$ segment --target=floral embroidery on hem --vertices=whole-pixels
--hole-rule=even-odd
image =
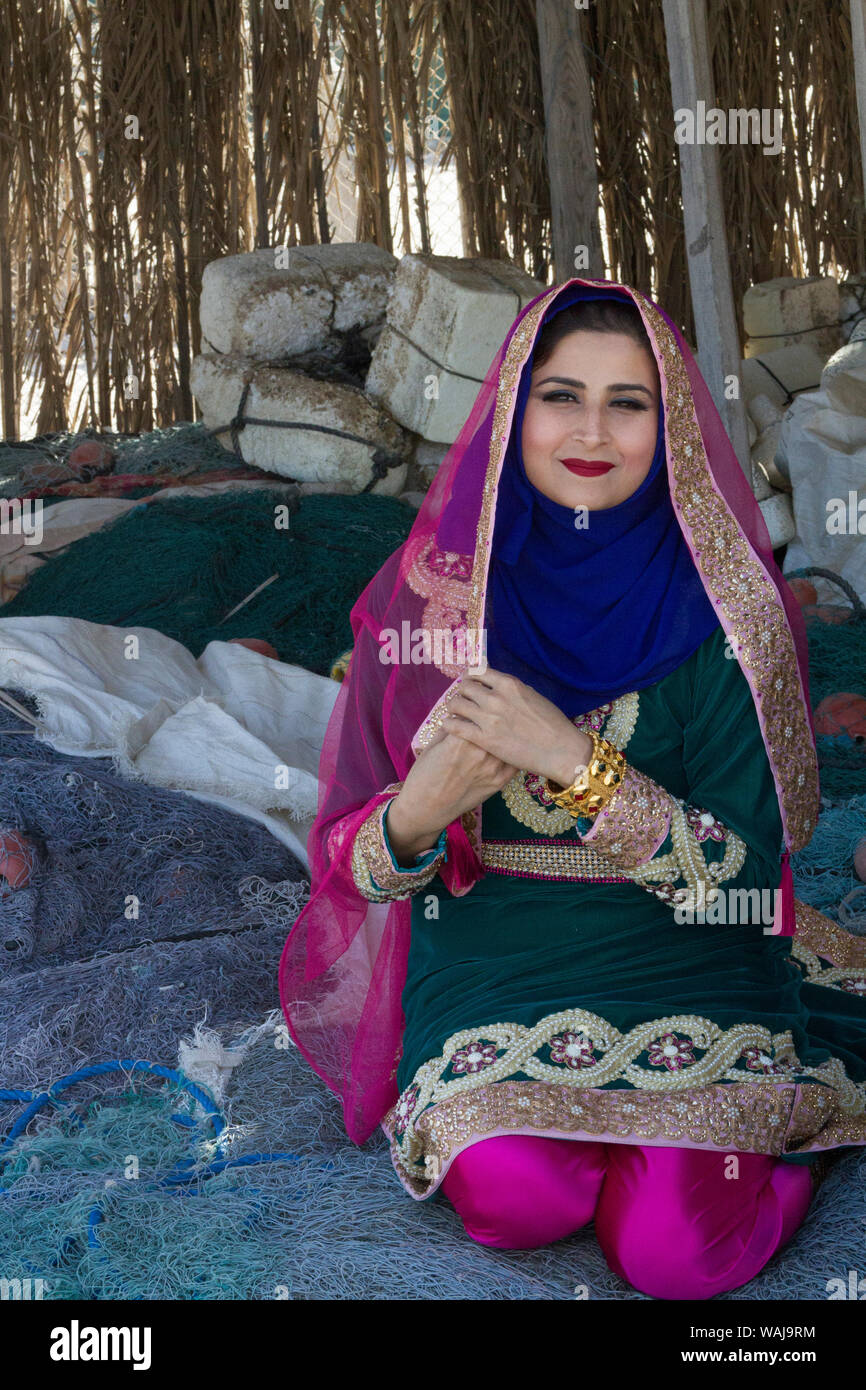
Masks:
[[[485,1044],[481,1039],[471,1042],[454,1053],[450,1059],[450,1068],[455,1075],[480,1072],[483,1068],[495,1063],[497,1055],[496,1045],[492,1043]]]
[[[396,1140],[402,1165],[411,1170],[424,1146],[429,1117],[458,1097],[465,1099],[467,1116],[472,1116],[475,1094],[529,1082],[547,1089],[557,1084],[570,1090],[579,1109],[588,1090],[596,1094],[616,1081],[628,1084],[609,1092],[618,1114],[645,1113],[645,1096],[671,1097],[728,1082],[760,1089],[787,1082],[829,1094],[840,1117],[862,1116],[866,1141],[866,1082],[854,1082],[836,1056],[818,1065],[804,1065],[797,1056],[790,1030],[775,1035],[759,1024],[741,1023],[726,1029],[699,1015],[683,1015],[651,1020],[622,1033],[603,1018],[580,1008],[545,1016],[532,1026],[499,1023],[457,1033],[448,1038],[441,1054],[419,1067],[391,1114],[407,1120]],[[664,1111],[672,1113],[673,1099]]]
[[[664,1066],[670,1071],[678,1071],[696,1061],[691,1040],[687,1038],[681,1038],[672,1033],[666,1033],[647,1049],[648,1060],[652,1066]]]

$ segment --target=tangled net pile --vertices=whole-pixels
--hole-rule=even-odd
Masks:
[[[209,641],[253,636],[270,642],[282,660],[328,676],[333,659],[352,643],[349,611],[368,581],[407,536],[415,514],[404,502],[376,495],[312,495],[296,501],[286,529],[275,528],[275,508],[288,506],[285,493],[267,492],[162,499],[158,504],[142,504],[103,529],[85,536],[33,572],[21,592],[0,609],[0,617],[52,614],[112,625],[151,627],[184,644],[198,657]],[[226,615],[274,575],[279,576],[231,617]]]

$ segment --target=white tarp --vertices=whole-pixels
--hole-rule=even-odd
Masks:
[[[793,507],[797,533],[786,553],[784,572],[811,565],[829,568],[846,579],[866,602],[866,394],[866,340],[848,344],[830,358],[823,371],[821,389],[798,396],[785,414],[778,452],[786,459],[793,493]],[[815,581],[821,597],[835,603],[846,602],[837,587]]]
[[[317,769],[325,728],[339,690],[339,683],[296,666],[278,662],[236,644],[212,641],[197,661],[184,646],[153,629],[112,627],[64,617],[0,618],[0,689],[21,690],[38,700],[39,721],[35,734],[59,751],[80,756],[112,757],[122,774],[155,785],[185,792],[263,823],[307,865],[306,838],[317,808]]]

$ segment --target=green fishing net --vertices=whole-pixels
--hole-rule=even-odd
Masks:
[[[99,531],[82,538],[35,570],[20,593],[0,609],[1,617],[52,614],[116,626],[154,628],[187,646],[197,657],[209,641],[251,636],[271,642],[282,660],[328,676],[333,660],[353,642],[348,614],[363,588],[408,534],[417,513],[398,499],[370,494],[348,495],[317,494],[290,501],[285,493],[237,491],[217,496],[170,498],[141,505]],[[279,576],[231,617],[225,616],[273,575]],[[287,518],[286,506],[297,508]]]

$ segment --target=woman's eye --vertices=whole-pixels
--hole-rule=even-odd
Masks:
[[[560,402],[579,403],[578,399],[574,393],[566,390],[548,392],[542,399],[546,402]],[[642,402],[631,398],[620,398],[610,402],[611,406],[620,407],[636,411],[645,411],[649,407]]]

